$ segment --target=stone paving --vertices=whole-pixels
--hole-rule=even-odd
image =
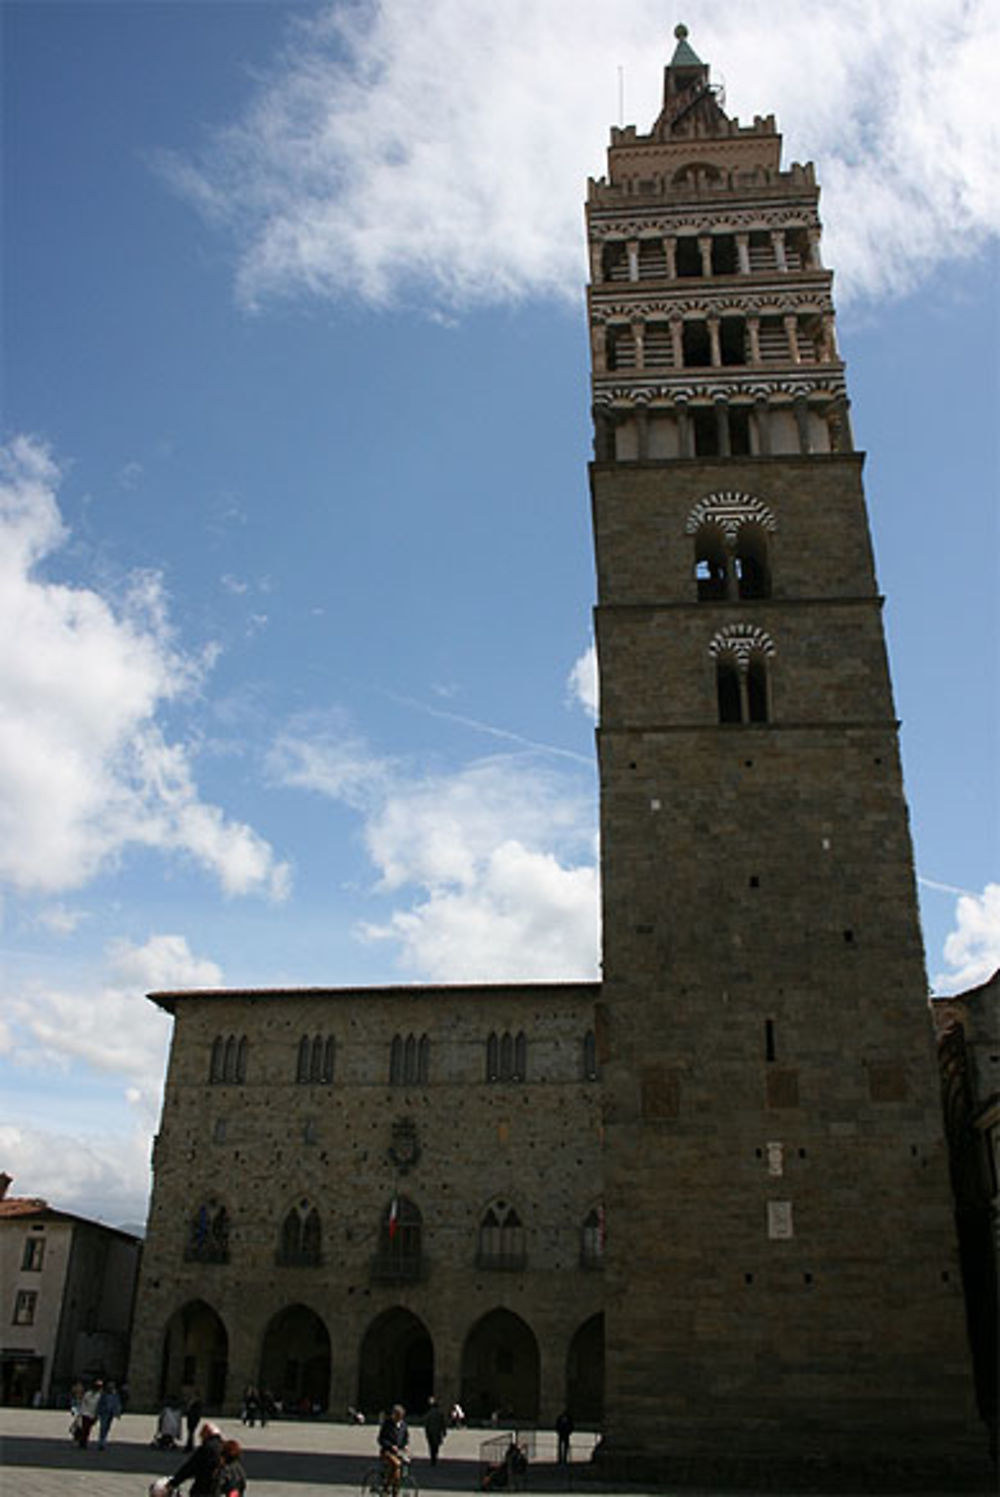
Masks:
[[[155,1421],[152,1415],[127,1414],[113,1426],[108,1448],[79,1450],[68,1436],[69,1415],[59,1411],[0,1408],[0,1494],[4,1497],[145,1497],[152,1479],[178,1469],[184,1454],[156,1451],[150,1445]],[[376,1430],[373,1425],[351,1426],[322,1422],[275,1422],[266,1427],[244,1428],[237,1421],[219,1422],[243,1444],[250,1497],[359,1497],[362,1476],[374,1459]],[[486,1430],[451,1431],[434,1468],[426,1457],[422,1431],[413,1430],[414,1474],[422,1493],[473,1493],[478,1490],[480,1444],[497,1432]],[[533,1491],[544,1485],[546,1492],[566,1492],[574,1485],[573,1472],[554,1466],[554,1436],[539,1436],[538,1482],[530,1483]],[[580,1437],[580,1455],[589,1454],[590,1437]]]
[[[155,1422],[152,1415],[128,1414],[114,1425],[108,1448],[80,1451],[68,1437],[69,1415],[61,1411],[0,1408],[0,1497],[147,1497],[150,1481],[178,1469],[184,1454],[156,1451],[150,1445]],[[236,1420],[219,1422],[243,1444],[248,1475],[248,1497],[360,1497],[361,1479],[374,1460],[376,1428],[322,1422],[277,1421],[264,1428],[245,1429]],[[483,1429],[450,1432],[435,1468],[428,1461],[422,1431],[417,1427],[412,1436],[414,1474],[422,1497],[453,1493],[479,1493],[480,1446],[499,1432]],[[578,1491],[588,1497],[610,1497],[612,1483],[598,1482],[589,1460],[592,1436],[574,1436],[576,1462],[568,1467],[555,1465],[555,1435],[538,1433],[535,1458],[526,1481],[527,1493],[555,1497]],[[995,1497],[996,1485],[923,1485],[920,1497],[955,1497],[956,1492],[982,1492]],[[683,1484],[683,1497],[719,1497],[718,1491]],[[857,1488],[844,1488],[839,1497],[859,1497]],[[650,1488],[631,1487],[628,1497],[639,1497]],[[804,1489],[799,1494],[785,1491],[782,1497],[809,1497]],[[679,1484],[662,1490],[680,1492]],[[741,1497],[729,1489],[725,1497]],[[778,1483],[764,1483],[774,1492]],[[894,1497],[907,1497],[901,1488]]]

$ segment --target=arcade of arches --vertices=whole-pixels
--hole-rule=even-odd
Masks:
[[[288,1408],[316,1411],[330,1409],[334,1379],[349,1389],[348,1401],[370,1416],[398,1401],[416,1416],[423,1412],[443,1370],[436,1365],[433,1336],[419,1316],[399,1305],[374,1316],[356,1348],[335,1344],[321,1316],[304,1304],[293,1304],[276,1313],[261,1329],[256,1365],[247,1379],[268,1390]],[[453,1392],[447,1376],[445,1396],[457,1396],[471,1419],[487,1419],[495,1412],[524,1424],[538,1421],[541,1404],[541,1356],[538,1338],[524,1319],[500,1306],[479,1317],[466,1332]],[[227,1387],[230,1336],[220,1315],[202,1299],[179,1308],[167,1323],[163,1338],[159,1395],[162,1400],[185,1388],[199,1388],[208,1407],[220,1408],[238,1399],[241,1389]],[[603,1314],[594,1314],[577,1328],[560,1359],[563,1385],[556,1400],[573,1409],[578,1424],[599,1425],[603,1414],[604,1346]]]

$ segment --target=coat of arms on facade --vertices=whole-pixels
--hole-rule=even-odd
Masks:
[[[421,1150],[416,1123],[412,1118],[404,1117],[395,1120],[392,1125],[391,1141],[388,1157],[400,1174],[406,1174],[419,1160]]]

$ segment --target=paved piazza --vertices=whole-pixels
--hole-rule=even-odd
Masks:
[[[95,1447],[80,1452],[68,1437],[69,1416],[62,1412],[0,1408],[0,1497],[146,1497],[152,1478],[173,1472],[183,1455],[152,1450],[150,1443],[155,1421],[151,1415],[128,1414],[113,1426],[111,1444],[102,1452]],[[243,1443],[248,1476],[248,1497],[359,1497],[360,1479],[373,1460],[376,1430],[372,1424],[361,1427],[323,1422],[278,1421],[264,1428],[244,1429],[235,1421],[223,1421],[224,1432],[234,1434]],[[430,1466],[421,1429],[413,1430],[414,1472],[422,1494],[479,1492],[480,1446],[498,1433],[484,1428],[449,1433],[436,1469]],[[588,1459],[593,1437],[583,1434],[574,1437],[577,1460],[569,1469],[555,1465],[555,1436],[542,1431],[536,1435],[536,1459],[528,1474],[527,1493],[559,1494],[577,1491],[589,1497],[609,1497],[611,1486],[597,1485]],[[685,1486],[677,1497],[722,1497],[717,1493]],[[643,1497],[643,1488],[616,1488],[632,1497]],[[919,1497],[954,1497],[953,1492],[925,1492]],[[847,1490],[839,1497],[862,1497]],[[741,1497],[730,1489],[723,1497]],[[809,1497],[804,1492],[783,1497]]]
[[[62,1412],[0,1408],[0,1494],[4,1497],[145,1497],[152,1478],[175,1471],[184,1456],[151,1449],[154,1417],[130,1413],[114,1425],[108,1448],[81,1451],[68,1439],[69,1415]],[[222,1421],[224,1432],[233,1434],[244,1445],[249,1497],[327,1497],[343,1494],[358,1497],[361,1476],[374,1459],[376,1430],[373,1425],[351,1426],[322,1422],[279,1421],[262,1428],[245,1429],[236,1421]],[[479,1429],[451,1432],[446,1440],[436,1469],[428,1463],[422,1430],[413,1430],[414,1470],[421,1492],[477,1492],[480,1444],[497,1432]],[[579,1483],[554,1465],[555,1435],[539,1434],[537,1481],[529,1483],[529,1490],[567,1491]],[[579,1436],[580,1455],[588,1454],[592,1436]]]

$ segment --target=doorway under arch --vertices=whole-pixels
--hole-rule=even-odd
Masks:
[[[185,1389],[197,1391],[206,1407],[219,1410],[225,1403],[228,1356],[228,1335],[221,1316],[204,1301],[196,1300],[183,1305],[172,1315],[165,1328],[162,1348],[159,1393],[161,1404],[169,1397],[180,1397]]]
[[[285,1408],[311,1413],[326,1410],[329,1405],[331,1369],[331,1343],[326,1325],[314,1311],[301,1303],[283,1308],[274,1316],[265,1330],[261,1348],[259,1386],[281,1400]]]
[[[461,1401],[467,1413],[477,1419],[489,1419],[495,1411],[506,1421],[537,1422],[539,1407],[540,1359],[537,1341],[530,1327],[517,1314],[499,1307],[484,1316],[469,1330],[462,1353]]]
[[[369,1326],[360,1347],[358,1377],[358,1407],[369,1416],[388,1409],[395,1403],[401,1403],[410,1415],[423,1413],[434,1390],[434,1350],[430,1334],[422,1321],[409,1310],[397,1306],[382,1313]]]
[[[570,1343],[567,1358],[566,1385],[566,1407],[571,1413],[577,1427],[601,1428],[603,1420],[605,1359],[604,1316],[602,1311],[592,1316],[579,1326]]]

